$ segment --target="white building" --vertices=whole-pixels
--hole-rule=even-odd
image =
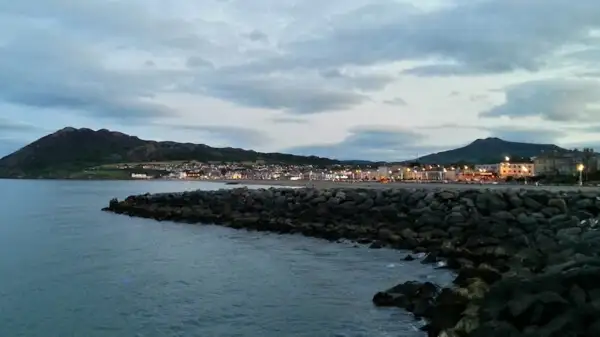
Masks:
[[[491,172],[495,173],[499,173],[500,168],[500,164],[483,164],[481,165],[475,165],[475,170],[478,171]]]

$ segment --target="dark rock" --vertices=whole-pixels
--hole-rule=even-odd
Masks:
[[[405,256],[403,260],[406,261],[413,261],[416,259],[411,255],[409,254]]]
[[[380,249],[384,247],[385,245],[380,241],[373,241],[369,247],[371,249]]]
[[[468,285],[468,281],[472,279],[479,279],[483,280],[486,284],[492,284],[500,280],[502,276],[500,272],[491,267],[487,267],[483,268],[479,267],[480,268],[462,268],[459,272],[457,277],[454,281],[454,283],[460,286],[464,286]]]

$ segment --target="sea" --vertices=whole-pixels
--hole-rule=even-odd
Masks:
[[[0,180],[0,337],[353,337],[424,336],[417,328],[422,324],[400,309],[374,307],[371,300],[374,293],[408,280],[451,282],[451,274],[419,263],[401,261],[406,252],[383,249],[369,249],[346,243],[335,243],[294,235],[281,235],[237,230],[211,225],[193,225],[134,218],[100,211],[113,197],[124,198],[132,194],[240,187],[215,183],[176,181],[86,181]]]

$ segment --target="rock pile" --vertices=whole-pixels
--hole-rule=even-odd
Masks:
[[[232,227],[286,233],[296,233],[333,240],[344,238],[372,244],[373,248],[385,246],[428,253],[426,262],[445,260],[448,268],[457,270],[456,287],[441,289],[432,284],[406,283],[376,294],[373,300],[376,305],[402,307],[431,322],[424,328],[430,336],[593,336],[598,336],[600,326],[592,318],[600,316],[600,227],[596,218],[600,213],[600,193],[554,192],[543,190],[489,190],[349,189],[273,189],[253,190],[243,189],[200,191],[171,194],[130,196],[124,201],[112,200],[105,210],[140,217],[194,223],[216,223]]]

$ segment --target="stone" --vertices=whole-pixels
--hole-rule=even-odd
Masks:
[[[564,199],[557,198],[553,198],[548,201],[548,206],[558,209],[559,211],[563,213],[567,213],[568,211],[567,205]]]
[[[411,255],[409,254],[405,256],[403,260],[406,261],[413,261],[416,259]]]

